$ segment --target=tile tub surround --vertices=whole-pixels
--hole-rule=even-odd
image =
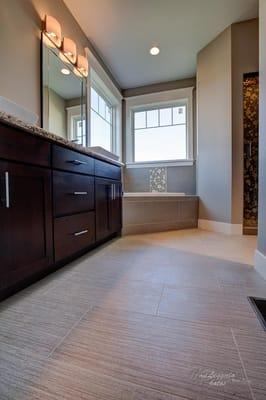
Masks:
[[[125,193],[123,199],[123,235],[143,233],[156,232],[170,230],[194,228],[198,226],[198,196],[188,196],[181,193],[150,193]]]
[[[255,246],[254,238],[229,238],[227,236],[194,230],[123,237],[94,251],[4,302],[0,306],[0,398],[4,400],[74,400],[243,400],[265,400],[265,366],[265,335],[247,299],[246,295],[263,296],[266,290],[266,285],[248,263]],[[224,260],[218,257],[222,245]],[[243,258],[246,254],[246,265],[240,262]]]
[[[28,133],[52,141],[50,142],[61,144],[85,154],[90,155],[101,160],[111,163],[116,165],[123,166],[123,163],[110,158],[93,150],[88,147],[84,147],[63,138],[55,134],[51,133],[36,125],[32,125],[20,120],[13,116],[2,111],[0,111],[0,121],[12,127],[18,128]]]

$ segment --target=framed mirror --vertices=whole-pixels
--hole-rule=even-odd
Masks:
[[[53,133],[66,139],[74,142],[83,146],[87,146],[87,106],[86,79],[79,72],[64,56],[59,49],[55,47],[48,37],[42,32],[41,56],[42,68],[42,81],[41,85],[42,95],[42,127],[49,132]]]

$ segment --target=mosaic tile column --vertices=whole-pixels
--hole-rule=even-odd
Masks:
[[[258,145],[259,111],[259,79],[258,74],[249,74],[244,76],[243,87],[243,107],[244,115],[243,119],[244,127],[244,218],[243,222],[244,228],[257,228],[258,218]]]

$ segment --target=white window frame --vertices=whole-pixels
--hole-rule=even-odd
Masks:
[[[193,149],[193,93],[194,87],[188,87],[190,88],[185,88],[166,91],[131,97],[126,99],[126,168],[132,168],[154,167],[163,166],[179,166],[192,165],[194,164]],[[184,160],[173,160],[138,162],[134,162],[134,111],[146,111],[154,108],[179,106],[185,104],[187,107],[187,158]]]
[[[122,159],[122,100],[123,98],[120,92],[114,84],[102,66],[91,51],[87,47],[85,50],[88,58],[89,64],[89,73],[87,81],[87,101],[89,114],[88,117],[88,146],[90,146],[91,140],[91,134],[90,136],[91,128],[91,121],[90,117],[91,103],[91,92],[90,88],[93,87],[104,98],[107,103],[111,105],[113,112],[112,146],[111,152],[119,156],[120,162]]]
[[[81,116],[80,112],[81,108],[80,105],[78,106],[74,106],[66,107],[67,113],[67,136],[68,140],[72,141],[76,139],[73,136],[73,125],[74,119]],[[86,119],[85,116],[85,104],[83,107],[83,111],[84,119]],[[85,134],[86,136],[86,131]]]
[[[110,100],[106,97],[105,93],[103,93],[101,89],[95,81],[93,80],[91,84],[90,90],[92,88],[96,91],[98,95],[102,97],[103,99],[111,109],[111,149],[107,151],[114,152],[115,154],[116,148],[116,115],[117,109],[116,105],[112,104]],[[89,114],[89,118],[91,121],[91,110],[93,110],[90,103]],[[89,145],[91,145],[91,134],[89,137]],[[91,128],[90,131],[91,133]]]

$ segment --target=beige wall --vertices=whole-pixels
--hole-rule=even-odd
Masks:
[[[243,74],[258,71],[258,20],[254,19],[232,25],[221,34],[200,52],[198,56],[197,86],[198,102],[198,168],[197,172],[198,182],[198,193],[201,197],[199,214],[201,219],[211,220],[236,224],[242,224],[243,214],[243,98],[242,94]]]
[[[204,219],[222,222],[230,222],[231,218],[231,185],[232,167],[231,110],[231,27],[229,27],[199,53],[197,63],[197,104],[198,138],[197,181],[197,188],[200,201],[199,218]]]
[[[49,89],[49,131],[65,138],[67,138],[67,117],[65,100],[54,91],[51,89]]]
[[[45,14],[49,14],[57,18],[62,27],[63,35],[71,38],[76,42],[79,52],[83,53],[86,46],[90,47],[93,50],[85,35],[67,8],[62,0],[1,0],[0,23],[0,48],[1,52],[0,75],[0,95],[6,97],[15,102],[36,113],[40,116],[40,32]]]
[[[143,86],[129,89],[126,89],[122,91],[124,97],[129,97],[147,94],[170,90],[195,86],[196,82],[195,81],[195,77],[185,79],[166,82]]]
[[[259,132],[259,223],[258,246],[258,250],[266,257],[266,149],[266,79],[266,0],[261,0],[260,3],[260,72],[260,104],[259,102],[260,109]],[[263,261],[264,265],[264,276],[266,280],[266,261],[265,257]]]
[[[244,172],[243,167],[243,73],[254,72],[259,71],[259,44],[258,19],[251,20],[235,24],[233,24],[231,29],[232,33],[232,146],[233,161],[232,194],[232,223],[242,224],[243,214],[243,176]]]

